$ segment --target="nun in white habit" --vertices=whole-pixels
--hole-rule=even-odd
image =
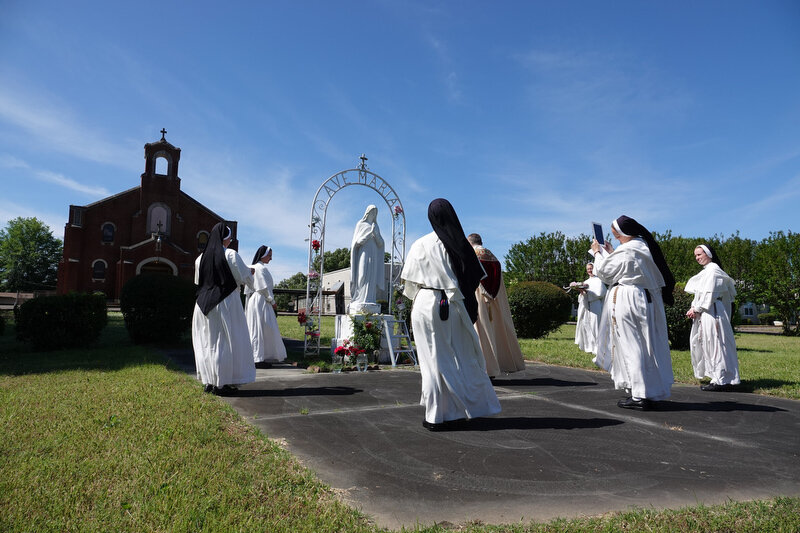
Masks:
[[[270,247],[262,245],[256,252],[251,266],[254,270],[254,280],[252,289],[246,286],[246,315],[253,355],[253,359],[256,364],[268,364],[285,360],[287,356],[278,326],[275,311],[276,306],[273,291],[273,279],[267,265],[272,260],[273,252]]]
[[[485,368],[485,362],[478,337],[473,325],[477,317],[477,304],[475,292],[485,273],[472,247],[467,240],[452,205],[446,199],[436,199],[429,205],[428,216],[434,231],[415,241],[409,250],[401,276],[405,283],[405,295],[413,301],[411,318],[419,359],[422,381],[421,404],[426,408],[423,426],[432,431],[444,430],[460,426],[466,419],[494,415],[501,411],[500,405]]]
[[[730,313],[736,293],[734,282],[723,270],[717,254],[710,245],[702,244],[694,249],[695,260],[703,267],[702,271],[691,278],[686,284],[685,291],[694,295],[691,307],[686,314],[693,322],[690,337],[691,359],[695,377],[699,379],[710,377],[711,383],[700,386],[703,391],[724,391],[740,383],[737,352],[733,330],[730,320]]]
[[[597,338],[603,303],[607,288],[593,272],[594,265],[589,262],[586,266],[586,271],[589,277],[584,281],[585,289],[581,289],[578,298],[578,306],[576,327],[575,342],[582,351],[597,354]]]
[[[633,219],[623,215],[612,222],[612,233],[622,244],[615,250],[608,241],[603,249],[595,239],[591,245],[595,256],[594,271],[598,278],[609,286],[602,313],[598,337],[598,350],[595,361],[598,366],[610,372],[616,388],[628,391],[631,396],[617,403],[620,408],[647,410],[653,407],[652,402],[669,398],[674,380],[668,337],[664,302],[673,304],[674,278],[665,261],[661,249],[648,230]]]
[[[236,251],[228,248],[232,238],[231,228],[219,222],[212,230],[204,253],[195,262],[195,283],[199,285],[192,323],[192,338],[198,377],[205,387],[205,391],[223,395],[234,393],[237,385],[255,381],[255,369],[247,324],[238,289],[242,285],[252,286],[253,280],[250,270]]]

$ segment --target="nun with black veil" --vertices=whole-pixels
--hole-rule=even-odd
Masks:
[[[235,250],[228,248],[232,238],[232,230],[223,223],[217,223],[212,230],[204,253],[197,258],[195,266],[195,284],[199,285],[192,323],[192,339],[198,378],[204,385],[205,391],[225,395],[233,393],[238,385],[255,381],[255,370],[249,333],[239,291],[241,285],[252,287],[253,281],[250,269]]]
[[[617,403],[620,408],[647,410],[654,407],[653,402],[669,398],[674,380],[668,337],[664,303],[673,304],[674,278],[656,241],[648,230],[632,218],[623,215],[612,221],[612,234],[621,243],[615,250],[608,241],[603,248],[596,239],[591,243],[594,256],[594,273],[608,287],[598,332],[596,365],[610,372],[616,389],[624,389],[631,395]]]
[[[404,295],[413,300],[411,317],[422,378],[421,404],[425,407],[424,427],[432,431],[445,430],[461,426],[468,419],[498,414],[501,408],[485,368],[485,360],[481,350],[479,339],[473,325],[477,318],[478,307],[475,292],[485,273],[472,247],[467,240],[455,211],[446,199],[435,199],[428,207],[428,217],[434,231],[412,243],[400,277],[404,280]]]
[[[287,355],[276,319],[276,305],[273,292],[273,279],[267,265],[272,260],[273,252],[271,247],[261,245],[255,253],[251,266],[254,271],[252,288],[248,286],[244,291],[247,297],[245,311],[252,347],[253,359],[257,367],[269,367],[272,363],[284,361]]]

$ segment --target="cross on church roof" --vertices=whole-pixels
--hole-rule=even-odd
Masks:
[[[165,141],[165,135],[167,132],[168,131],[163,128],[162,129],[160,132],[162,133],[162,141]]]

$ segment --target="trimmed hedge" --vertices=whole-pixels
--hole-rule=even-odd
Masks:
[[[517,283],[508,289],[508,298],[512,316],[518,338],[540,338],[556,330],[570,318],[572,305],[570,298],[562,289],[551,283],[538,281]]]
[[[107,323],[106,297],[102,294],[71,293],[66,295],[45,296],[31,299],[20,306],[17,319],[17,339],[23,341],[29,341],[35,350],[53,350],[67,348],[86,347],[96,340]]]
[[[684,291],[684,284],[678,283],[675,287],[673,292],[674,300],[674,305],[664,305],[668,330],[668,336],[671,349],[680,350],[685,350],[690,348],[690,337],[692,325],[692,320],[686,317],[686,313],[691,306],[693,299],[693,295]]]
[[[772,326],[774,321],[779,320],[777,313],[771,312],[763,313],[758,314],[758,320],[760,324]]]
[[[134,343],[139,344],[152,342],[171,341],[179,339],[190,328],[196,297],[196,288],[193,283],[180,277],[164,274],[141,274],[132,278],[124,285],[120,297],[120,304],[126,327]]]

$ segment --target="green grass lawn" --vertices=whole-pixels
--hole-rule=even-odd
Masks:
[[[338,502],[330,490],[283,449],[244,421],[220,398],[202,393],[200,383],[167,363],[157,350],[130,344],[119,314],[112,315],[99,343],[90,349],[37,353],[13,340],[13,323],[0,340],[0,532],[91,531],[103,532],[192,531],[346,532],[379,531],[366,517]],[[541,524],[505,526],[465,524],[455,530],[475,533],[488,532],[737,531],[800,531],[800,498],[779,498],[771,500],[663,511],[643,510]],[[743,375],[753,380],[755,391],[797,390],[797,372],[756,378],[756,366],[780,370],[797,344],[741,337]],[[541,360],[569,358],[570,330],[566,328],[547,339],[523,342],[529,358]],[[572,356],[574,366],[592,366],[580,353]],[[435,526],[411,531],[437,532],[449,529]],[[323,322],[323,336],[334,327]]]
[[[800,399],[800,337],[786,337],[778,335],[751,333],[737,333],[736,338],[742,383],[738,390],[795,399]],[[557,331],[542,339],[520,339],[520,344],[526,359],[556,365],[599,370],[591,361],[592,356],[578,349],[574,343],[575,325],[564,325]],[[700,385],[700,381],[693,376],[689,350],[673,350],[671,354],[675,379],[677,382]]]

